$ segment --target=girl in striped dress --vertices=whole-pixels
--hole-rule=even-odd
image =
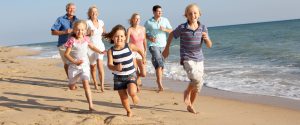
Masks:
[[[128,98],[128,93],[132,100],[135,105],[136,104],[138,103],[139,99],[136,93],[137,91],[136,74],[136,70],[134,66],[133,60],[133,56],[132,51],[136,51],[137,52],[142,56],[142,61],[144,65],[146,61],[145,57],[144,52],[134,45],[132,44],[127,44],[126,41],[126,30],[122,25],[118,25],[114,27],[110,33],[104,35],[104,37],[110,40],[112,44],[115,44],[108,50],[107,54],[108,60],[107,65],[109,69],[113,71],[114,77],[114,90],[118,90],[119,95],[122,103],[127,112],[127,116],[131,118],[132,114]]]

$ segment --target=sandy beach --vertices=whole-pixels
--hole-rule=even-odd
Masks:
[[[144,124],[185,125],[258,125],[300,125],[300,111],[298,103],[292,105],[293,101],[273,104],[273,101],[281,101],[283,100],[270,99],[264,103],[255,103],[258,101],[251,101],[251,99],[241,99],[244,98],[251,98],[251,96],[239,96],[240,100],[236,100],[225,97],[212,95],[224,95],[216,90],[204,89],[204,94],[201,93],[196,103],[196,110],[200,112],[199,114],[192,114],[187,112],[185,104],[183,102],[183,94],[169,90],[157,94],[152,88],[144,89],[139,93],[140,101],[138,105],[133,107],[134,116],[130,118],[127,117],[125,111],[122,106],[117,92],[112,90],[112,77],[110,71],[106,71],[106,84],[104,93],[96,91],[91,84],[93,95],[94,108],[98,111],[92,113],[88,112],[88,106],[82,86],[76,91],[70,91],[67,87],[67,80],[59,59],[32,59],[23,56],[38,54],[38,52],[19,48],[0,47],[0,125],[85,125],[114,124],[118,125],[135,124]],[[143,82],[154,82],[149,78],[145,78]]]

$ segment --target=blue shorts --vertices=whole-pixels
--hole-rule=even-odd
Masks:
[[[153,65],[155,68],[156,70],[159,66],[160,67],[164,68],[164,59],[162,55],[162,50],[163,48],[161,47],[151,46],[150,45],[149,50],[152,56],[151,60]]]
[[[136,81],[136,73],[133,73],[133,74],[121,76],[122,75],[114,75],[114,90],[120,90],[127,89],[127,85],[131,83],[137,84]]]

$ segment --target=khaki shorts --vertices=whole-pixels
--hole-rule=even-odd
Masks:
[[[198,93],[201,89],[203,85],[204,66],[203,61],[199,62],[194,61],[190,60],[186,61],[183,61],[183,67],[184,69],[187,73],[187,75],[190,80],[190,85],[192,85],[196,87],[197,87],[198,91]]]
[[[67,64],[68,62],[65,56],[64,56],[66,49],[64,46],[64,45],[57,47],[59,51],[59,53],[64,64]]]

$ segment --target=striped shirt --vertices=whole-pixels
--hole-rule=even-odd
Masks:
[[[135,68],[133,62],[133,58],[132,53],[128,46],[128,44],[126,44],[124,48],[120,50],[116,50],[112,47],[111,47],[113,59],[113,64],[116,65],[121,63],[122,65],[122,69],[121,73],[120,71],[113,71],[113,74],[118,75],[123,75],[121,76],[128,75],[129,75],[135,72]]]
[[[180,38],[180,56],[181,60],[191,60],[196,61],[198,62],[203,61],[204,57],[202,51],[201,45],[202,36],[202,32],[206,32],[208,35],[208,31],[206,26],[199,23],[198,21],[199,27],[195,30],[193,30],[188,27],[188,23],[187,22],[178,26],[173,32],[174,37],[176,40],[179,36]]]

